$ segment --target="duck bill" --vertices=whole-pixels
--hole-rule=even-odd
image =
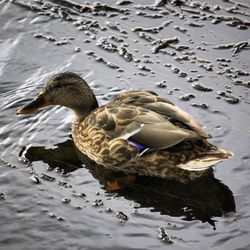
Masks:
[[[30,102],[25,105],[18,110],[17,112],[18,116],[20,114],[28,114],[32,113],[41,108],[44,107],[51,105],[53,104],[48,100],[46,98],[43,93],[40,93],[37,97]]]

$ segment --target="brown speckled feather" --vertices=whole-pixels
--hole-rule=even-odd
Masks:
[[[172,102],[163,99],[151,92],[132,91],[123,93],[108,104],[99,108],[94,111],[83,121],[75,120],[73,128],[73,134],[75,143],[80,151],[86,154],[92,159],[98,163],[112,169],[120,170],[130,173],[138,173],[158,176],[166,178],[178,169],[183,168],[182,173],[192,171],[193,176],[201,175],[196,170],[205,170],[209,166],[221,160],[223,153],[218,151],[216,147],[206,142],[206,140],[209,136],[195,119],[177,107]],[[135,141],[151,149],[142,155],[131,141]],[[208,164],[204,164],[202,160],[205,156],[207,151],[215,152],[215,156],[211,163],[208,159]],[[185,164],[191,161],[196,168],[192,169],[189,165],[185,168]]]

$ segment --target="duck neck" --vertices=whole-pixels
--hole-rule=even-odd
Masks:
[[[75,119],[80,120],[78,121],[83,121],[87,116],[99,106],[97,101],[94,95],[93,98],[91,102],[87,107],[85,105],[87,104],[83,105],[79,105],[79,106],[74,108],[75,115]]]
[[[78,133],[80,124],[81,124],[88,115],[97,108],[98,108],[98,103],[94,94],[91,102],[87,107],[89,108],[84,107],[83,105],[79,105],[79,107],[76,107],[74,108],[75,116],[72,126],[72,129],[73,137]],[[85,108],[82,108],[83,107]]]

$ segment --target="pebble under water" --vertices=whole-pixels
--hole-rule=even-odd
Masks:
[[[250,6],[248,0],[234,1],[164,1],[160,0],[130,1],[125,0],[92,2],[61,0],[1,0],[0,5],[0,82],[0,134],[1,138],[0,149],[0,249],[228,249],[250,249],[250,183],[249,149],[250,143],[249,116],[250,57],[249,50]],[[185,184],[154,178],[139,176],[133,184],[122,174],[104,169],[76,151],[70,133],[73,114],[69,109],[55,107],[24,117],[16,115],[16,110],[39,93],[46,78],[54,72],[72,71],[81,75],[89,84],[96,95],[100,105],[105,104],[124,90],[139,89],[151,90],[172,101],[199,120],[213,136],[212,143],[234,152],[235,157],[217,165],[213,175]],[[122,188],[117,191],[111,191],[108,184],[115,180]]]

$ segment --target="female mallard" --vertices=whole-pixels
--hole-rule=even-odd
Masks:
[[[170,179],[176,179],[183,182],[204,175],[212,165],[232,156],[231,152],[216,147],[208,143],[207,140],[210,136],[194,118],[176,106],[169,100],[163,99],[153,92],[149,91],[131,91],[123,93],[106,105],[99,107],[95,96],[90,88],[84,80],[79,76],[70,72],[67,72],[54,75],[48,79],[44,88],[40,94],[32,101],[16,112],[19,114],[28,114],[33,112],[40,108],[50,105],[61,105],[73,109],[75,113],[75,117],[72,128],[73,139],[76,146],[79,150],[97,163],[111,169],[131,174],[136,174],[154,176]]]

